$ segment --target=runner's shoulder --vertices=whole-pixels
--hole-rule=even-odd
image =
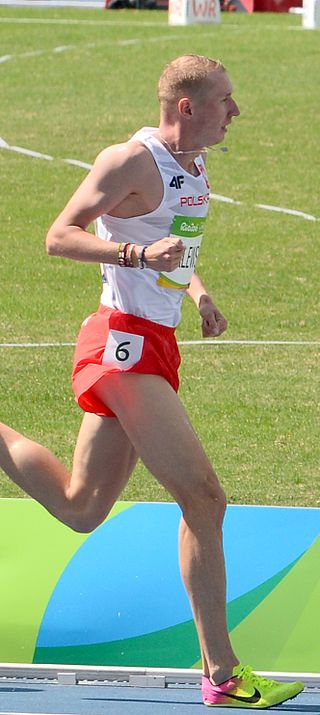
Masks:
[[[141,170],[150,165],[150,152],[142,142],[133,140],[132,141],[116,144],[103,149],[96,158],[94,166],[100,169],[116,168],[120,169],[124,167],[127,169],[134,168],[136,172]]]

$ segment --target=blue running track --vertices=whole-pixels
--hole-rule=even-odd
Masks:
[[[118,683],[97,683],[70,685],[62,685],[56,682],[46,682],[36,679],[0,679],[0,715],[158,715],[201,715],[211,711],[202,704],[200,689],[197,685],[168,686],[164,688],[146,687],[135,687]],[[278,715],[320,715],[320,687],[309,687],[295,699],[270,709]],[[232,708],[233,715],[243,715],[245,710],[238,708]],[[226,708],[215,708],[216,715],[226,715]]]

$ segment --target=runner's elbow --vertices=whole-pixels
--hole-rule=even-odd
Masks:
[[[50,229],[47,234],[45,243],[46,251],[49,256],[62,256],[62,237],[56,230]]]

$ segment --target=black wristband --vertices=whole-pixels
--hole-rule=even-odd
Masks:
[[[146,267],[145,254],[145,253],[147,246],[143,246],[138,256],[138,265],[140,269],[144,269]]]

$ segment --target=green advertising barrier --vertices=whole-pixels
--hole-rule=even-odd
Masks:
[[[16,663],[40,663],[187,668],[201,668],[199,648],[189,603],[180,578],[177,551],[177,537],[180,511],[176,504],[117,503],[107,520],[91,534],[77,534],[58,522],[32,499],[0,500],[0,662]],[[320,620],[318,616],[320,597],[320,509],[229,506],[224,523],[224,539],[228,582],[227,599],[228,626],[234,648],[242,661],[252,663],[257,670],[319,673]]]

